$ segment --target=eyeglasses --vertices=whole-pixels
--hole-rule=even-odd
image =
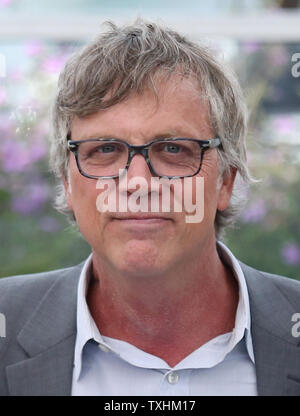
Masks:
[[[122,140],[110,138],[101,139],[76,140],[78,141],[68,140],[68,149],[74,153],[79,171],[83,176],[94,179],[105,178],[119,178],[119,170],[128,169],[133,158],[136,154],[141,154],[145,159],[151,173],[157,177],[171,179],[189,177],[196,175],[200,171],[205,150],[221,146],[221,142],[219,138],[215,138],[208,140],[200,140],[187,138],[158,139],[143,145],[131,145]]]

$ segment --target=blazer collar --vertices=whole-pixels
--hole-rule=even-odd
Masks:
[[[300,381],[299,338],[292,336],[292,327],[294,323],[291,316],[298,311],[287,299],[273,279],[266,274],[260,272],[240,262],[247,284],[249,293],[251,320],[251,329],[256,368],[258,395],[300,395]]]

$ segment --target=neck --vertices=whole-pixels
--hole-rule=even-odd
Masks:
[[[156,355],[165,360],[170,366],[174,366],[186,356],[214,337],[231,331],[234,326],[235,314],[238,301],[238,286],[230,271],[221,261],[214,244],[214,251],[202,251],[211,253],[208,259],[203,255],[198,257],[198,261],[192,265],[188,264],[182,265],[181,269],[170,271],[170,277],[165,275],[149,279],[142,278],[138,280],[122,279],[107,272],[103,266],[99,269],[99,262],[93,260],[93,271],[96,278],[90,282],[88,291],[87,300],[91,313],[102,335],[126,341],[149,353]]]

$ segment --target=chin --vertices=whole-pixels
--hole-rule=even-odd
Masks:
[[[158,264],[154,266],[153,265],[149,266],[148,264],[143,264],[141,263],[136,265],[132,264],[124,264],[120,271],[122,276],[129,281],[135,282],[137,284],[143,284],[143,283],[147,284],[151,282],[155,285],[158,283],[161,284],[163,276],[165,276],[168,268],[164,265],[160,265]]]
[[[151,242],[143,241],[129,241],[126,245],[122,251],[118,251],[118,258],[119,266],[122,272],[127,274],[143,276],[147,275],[158,274],[164,270],[164,262],[160,251],[158,247]]]

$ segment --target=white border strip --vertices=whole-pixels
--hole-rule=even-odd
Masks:
[[[246,41],[283,42],[295,42],[300,41],[300,12],[289,13],[285,12],[277,12],[275,13],[248,15],[238,15],[223,17],[211,17],[207,18],[191,16],[173,17],[167,17],[161,16],[159,22],[163,23],[179,31],[187,34],[196,40],[205,37],[228,38]],[[93,38],[101,29],[101,23],[110,19],[118,23],[128,23],[134,21],[134,16],[126,16],[120,20],[120,15],[112,16],[100,16],[96,18],[83,16],[82,17],[48,18],[43,17],[39,18],[35,18],[15,16],[14,18],[0,18],[0,40],[24,37],[30,38],[77,41],[87,38]],[[157,16],[145,16],[146,19],[157,21]]]

